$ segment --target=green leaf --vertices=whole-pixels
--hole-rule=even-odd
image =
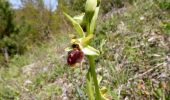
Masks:
[[[85,55],[95,55],[93,56],[97,55],[97,56],[101,53],[99,51],[92,47],[88,45],[88,46],[85,47],[81,50],[83,51]]]
[[[100,45],[100,51],[103,55],[104,51],[103,48],[106,43],[106,39],[102,39],[102,41]]]
[[[75,21],[72,17],[65,13],[64,14],[72,23],[75,29],[79,34],[80,37],[85,37],[85,34],[79,23]]]
[[[90,69],[89,69],[87,74],[86,75],[87,89],[86,87],[87,91],[87,95],[88,93],[89,100],[95,100],[94,97],[94,89],[92,83],[93,85],[93,81],[90,71]]]
[[[96,22],[98,15],[99,11],[99,7],[96,7],[94,15],[91,21],[90,28],[90,33],[92,34],[93,33],[95,28]]]
[[[161,28],[162,28],[164,33],[168,35],[170,35],[170,23],[168,22],[163,22],[161,23],[160,24]]]

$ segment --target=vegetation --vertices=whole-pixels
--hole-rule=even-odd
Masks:
[[[65,52],[65,48],[70,46],[70,38],[75,37],[72,33],[77,33],[77,31],[72,28],[70,23],[63,14],[63,11],[72,16],[84,11],[85,4],[86,0],[59,0],[57,9],[54,11],[46,8],[43,0],[22,0],[22,6],[17,9],[12,8],[11,4],[6,0],[0,0],[0,81],[0,100],[47,100],[51,99],[58,100],[66,99],[70,100],[74,99],[83,100],[87,100],[88,95],[86,91],[86,75],[88,71],[89,62],[85,56],[81,69],[80,67],[72,68],[67,65],[67,52]],[[97,56],[95,60],[97,74],[100,85],[101,93],[104,93],[109,100],[119,100],[130,99],[139,100],[137,99],[169,100],[170,98],[170,51],[170,1],[168,0],[107,0],[108,2],[101,1],[101,5],[99,15],[97,22],[97,27],[94,32],[94,37],[91,45],[100,51],[100,56]]]

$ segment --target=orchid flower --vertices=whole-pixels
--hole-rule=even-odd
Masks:
[[[78,37],[79,38],[75,38],[71,39],[71,44],[73,45],[77,45],[77,48],[73,47],[69,48],[71,47],[69,47],[64,50],[69,51],[70,51],[68,54],[68,59],[67,61],[69,65],[73,65],[77,63],[80,63],[82,61],[82,57],[85,57],[82,55],[84,54],[85,55],[95,56],[99,56],[100,54],[99,50],[98,50],[93,47],[89,45],[90,40],[93,38],[93,34],[91,34],[87,35],[86,32],[83,31],[82,27],[81,27],[85,19],[85,17],[84,19],[85,14],[82,14],[78,16],[73,17],[73,18],[67,14],[65,12],[64,14],[70,21],[73,25],[78,34],[77,33]],[[93,22],[91,26],[92,27],[94,27],[94,23],[96,22]],[[92,18],[95,20],[98,18],[96,17]],[[71,64],[68,62],[72,62]],[[95,29],[93,28],[92,28],[93,30]],[[71,53],[72,50],[73,53]],[[83,54],[82,53],[83,51]],[[69,60],[71,61],[68,61]]]
[[[85,13],[83,13],[80,15],[72,17],[69,15],[65,13],[64,14],[72,24],[73,25],[75,30],[76,30],[76,38],[72,38],[70,43],[72,44],[71,49],[70,47],[66,48],[66,51],[68,51],[68,56],[67,61],[68,65],[74,65],[77,63],[81,63],[85,55],[87,57],[89,61],[89,67],[88,71],[86,75],[87,83],[87,92],[89,99],[90,100],[101,100],[103,97],[103,93],[99,88],[99,83],[95,69],[95,62],[94,58],[95,56],[99,56],[100,54],[99,50],[98,50],[91,46],[90,45],[91,42],[94,37],[94,30],[96,25],[96,21],[98,16],[100,5],[100,0],[87,0],[86,2],[85,9]],[[95,94],[94,92],[95,89]],[[94,88],[93,86],[94,84]]]

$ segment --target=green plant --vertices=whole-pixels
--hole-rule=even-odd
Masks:
[[[16,47],[14,39],[11,38],[11,35],[13,35],[17,32],[14,31],[16,31],[13,20],[14,18],[13,10],[11,8],[10,4],[5,0],[1,0],[0,3],[0,21],[1,19],[0,24],[0,50],[1,48],[0,53],[0,55],[3,55],[4,57],[5,62],[8,62],[9,58],[8,60],[9,56],[8,58],[9,53],[12,53],[17,51],[13,49],[16,48]]]
[[[100,6],[100,0],[88,0],[86,1],[85,10],[85,14],[81,14],[80,16],[72,17],[65,13],[64,14],[72,23],[74,27],[78,34],[78,36],[76,35],[78,37],[71,39],[72,48],[65,49],[69,51],[67,61],[70,66],[74,66],[77,63],[81,63],[81,62],[84,57],[84,55],[86,55],[89,61],[89,68],[86,77],[87,81],[87,93],[90,100],[92,100],[97,99],[95,100],[107,99],[102,95],[101,95],[102,93],[99,88],[99,83],[97,77],[97,75],[95,69],[95,56],[99,56],[100,52],[94,48],[89,45],[94,41],[91,41],[93,37],[94,33],[95,26],[98,15],[99,10]],[[94,89],[93,88],[93,82],[94,84]],[[94,90],[95,89],[95,94],[93,90]]]
[[[162,23],[160,24],[162,25],[160,25],[163,30],[164,33],[168,35],[170,35],[170,23],[166,22]]]
[[[157,3],[160,8],[164,10],[169,10],[170,8],[170,2],[167,0],[156,0]]]

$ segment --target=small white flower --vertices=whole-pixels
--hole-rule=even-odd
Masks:
[[[142,16],[141,15],[140,20],[144,20],[145,18],[146,17]]]

